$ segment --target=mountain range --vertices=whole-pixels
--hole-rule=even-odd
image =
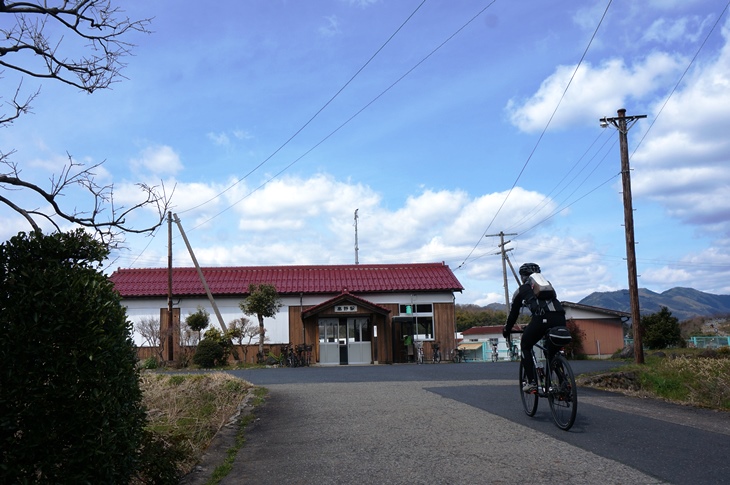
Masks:
[[[700,316],[710,316],[730,314],[730,295],[717,295],[706,293],[690,288],[675,287],[661,293],[657,293],[644,288],[639,288],[639,297],[640,311],[642,315],[652,314],[660,311],[661,307],[667,307],[674,317],[681,321]],[[582,299],[579,304],[626,312],[630,313],[630,299],[628,289],[609,292],[595,292]]]

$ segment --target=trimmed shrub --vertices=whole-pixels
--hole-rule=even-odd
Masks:
[[[145,418],[130,324],[113,285],[100,270],[101,263],[108,254],[106,247],[82,231],[45,236],[39,232],[19,234],[0,246],[0,438],[0,483],[127,483],[137,470]]]
[[[193,357],[193,363],[199,367],[210,368],[222,364],[226,355],[223,347],[217,339],[204,338],[199,344]]]

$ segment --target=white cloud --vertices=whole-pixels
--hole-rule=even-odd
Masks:
[[[551,129],[558,129],[573,125],[596,124],[599,118],[607,115],[611,117],[617,106],[625,106],[627,98],[639,98],[652,92],[666,80],[666,76],[676,74],[681,66],[680,60],[666,53],[652,53],[647,57],[627,67],[622,59],[613,59],[607,60],[595,67],[585,61],[577,71],[572,83],[551,123]],[[511,122],[521,130],[527,132],[541,131],[546,126],[575,70],[575,66],[559,66],[551,76],[544,80],[535,94],[524,100],[511,99],[508,103],[506,109]]]
[[[648,197],[663,204],[670,215],[688,223],[697,225],[711,231],[730,232],[730,193],[727,189],[730,185],[730,174],[727,170],[727,165],[730,160],[730,140],[726,135],[727,127],[730,123],[730,113],[727,109],[730,103],[730,33],[727,22],[723,32],[726,43],[716,58],[704,64],[698,64],[680,89],[672,96],[643,143],[632,159],[634,170],[633,183],[635,197]],[[658,115],[663,101],[655,105],[654,116]]]
[[[380,0],[340,0],[352,6],[356,6],[362,8],[366,8],[380,2]]]
[[[230,144],[230,139],[226,133],[216,133],[210,132],[206,135],[215,145],[222,146],[226,146]]]
[[[323,18],[326,20],[326,25],[320,27],[319,32],[322,36],[331,37],[341,33],[339,26],[340,22],[336,15],[331,15]]]
[[[704,28],[711,20],[710,16],[703,18],[696,16],[690,16],[677,19],[673,19],[660,18],[654,21],[650,27],[646,30],[642,40],[663,43],[668,43],[680,41],[693,43],[698,41],[703,33]]]
[[[144,148],[140,153],[139,157],[129,161],[135,170],[145,170],[157,178],[169,175],[176,175],[183,167],[178,154],[174,151],[172,147],[165,145],[157,145]]]

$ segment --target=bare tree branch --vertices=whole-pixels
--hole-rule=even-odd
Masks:
[[[128,207],[116,205],[114,199],[114,185],[97,185],[94,171],[101,163],[86,167],[82,164],[73,161],[72,157],[68,155],[69,162],[55,175],[50,180],[50,189],[46,189],[20,177],[18,166],[0,157],[0,164],[8,167],[6,173],[0,173],[0,188],[7,190],[13,188],[30,192],[49,205],[52,210],[50,214],[37,208],[33,209],[25,209],[12,202],[6,197],[0,197],[0,201],[25,217],[34,229],[39,228],[33,216],[43,218],[50,221],[58,231],[59,227],[58,219],[92,229],[102,241],[113,246],[121,242],[124,233],[149,233],[162,224],[169,207],[172,194],[167,195],[163,181],[159,186],[152,186],[142,183],[136,184],[142,194],[139,202]],[[74,209],[70,211],[61,207],[59,200],[65,192],[72,190],[75,186],[81,188],[91,196],[90,204],[91,210],[83,211]],[[127,224],[127,217],[137,209],[153,207],[157,214],[153,226],[137,228]]]
[[[121,77],[122,59],[131,53],[132,44],[127,41],[128,35],[134,32],[149,33],[150,19],[132,20],[109,0],[38,0],[16,1],[0,0],[0,15],[4,20],[0,25],[0,66],[34,78],[56,80],[89,93],[107,88]],[[20,167],[10,159],[16,151],[0,152],[0,191],[19,191],[42,204],[30,206],[6,195],[0,195],[0,202],[23,216],[35,231],[39,229],[39,220],[48,221],[57,231],[65,222],[92,229],[100,239],[112,247],[120,243],[125,233],[152,233],[164,220],[172,194],[168,195],[163,184],[152,186],[142,183],[136,184],[141,193],[140,201],[128,207],[115,204],[114,184],[101,185],[97,182],[95,170],[104,162],[87,167],[75,161],[68,154],[68,161],[57,174],[51,177],[49,187],[45,188],[30,180],[22,177]],[[4,103],[8,112],[0,114],[0,126],[7,126],[22,115],[30,113],[31,103],[40,93],[40,89],[24,98],[22,78],[11,100]],[[151,227],[135,228],[128,221],[132,213],[150,207],[158,213]],[[65,193],[79,188],[89,196],[87,209],[67,208],[62,204]]]
[[[43,79],[54,79],[91,93],[96,90],[109,87],[120,76],[120,70],[125,66],[120,59],[130,54],[133,45],[123,40],[130,31],[149,33],[150,18],[134,21],[123,15],[123,10],[113,6],[111,0],[56,0],[58,1],[16,2],[0,2],[0,14],[13,14],[16,22],[8,27],[0,27],[0,65],[30,76]],[[65,55],[64,46],[73,43],[61,35],[55,41],[49,33],[60,32],[75,34],[70,38],[85,42],[85,53],[72,57]],[[25,52],[33,55],[37,61],[30,66]]]

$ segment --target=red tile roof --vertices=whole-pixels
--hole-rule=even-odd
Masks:
[[[212,293],[218,295],[246,295],[249,285],[265,283],[274,285],[280,294],[316,293],[321,294],[338,294],[344,291],[360,293],[411,291],[462,291],[463,287],[445,263],[422,263],[412,264],[305,266],[214,267],[201,268]],[[118,269],[109,277],[122,297],[158,297],[167,295],[168,279],[168,268]],[[205,295],[204,290],[195,268],[173,268],[173,295]]]

